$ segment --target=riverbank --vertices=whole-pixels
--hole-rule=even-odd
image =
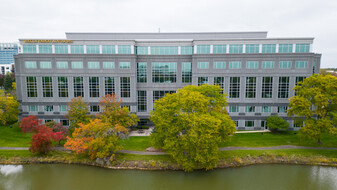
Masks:
[[[74,154],[62,151],[55,151],[45,156],[38,156],[24,150],[0,150],[0,164],[76,164],[100,167],[112,169],[124,169],[147,170],[182,170],[173,160],[169,155],[136,155],[121,153],[116,155],[116,161],[109,165],[104,164],[93,161],[82,155],[74,155]],[[221,152],[220,159],[216,168],[227,168],[245,166],[259,164],[289,164],[308,165],[331,166],[337,167],[337,159],[333,157],[337,152],[334,150],[319,150],[297,149],[295,150],[287,149],[285,150],[238,150]]]

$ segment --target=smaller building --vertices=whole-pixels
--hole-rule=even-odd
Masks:
[[[18,43],[0,43],[0,64],[9,64],[14,63],[14,55],[16,55],[18,54],[20,49]]]
[[[10,73],[14,71],[14,63],[9,63],[11,64],[0,64],[0,74],[4,75],[9,72],[10,72]]]

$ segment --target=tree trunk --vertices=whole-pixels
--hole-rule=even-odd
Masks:
[[[321,145],[322,143],[320,137],[317,142],[317,144]]]

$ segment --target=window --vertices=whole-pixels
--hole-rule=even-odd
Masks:
[[[288,98],[289,96],[289,77],[279,77],[279,81],[278,94],[278,98]]]
[[[293,44],[279,44],[279,48],[278,52],[281,53],[292,53],[293,51]]]
[[[210,54],[210,45],[197,45],[197,54]]]
[[[59,111],[62,112],[67,112],[68,110],[68,106],[66,105],[59,105]]]
[[[229,68],[232,69],[240,69],[241,67],[241,62],[236,61],[234,62],[229,62]]]
[[[98,62],[88,62],[88,69],[99,69],[100,67],[100,63]]]
[[[274,61],[263,61],[262,64],[262,68],[266,69],[270,69],[274,68]]]
[[[295,68],[307,68],[308,62],[306,61],[296,61]]]
[[[218,69],[225,69],[226,67],[226,62],[214,62],[213,64],[213,68]]]
[[[99,97],[99,77],[89,77],[89,96],[92,97]]]
[[[84,92],[83,81],[83,77],[73,77],[74,93],[74,97],[80,97],[78,96],[84,97]]]
[[[246,53],[259,53],[259,44],[246,44],[245,54]]]
[[[178,55],[178,47],[176,46],[172,46],[162,47],[158,46],[154,46],[150,48],[151,50],[151,55]]]
[[[249,113],[254,112],[255,112],[255,106],[246,106],[245,108],[245,112]]]
[[[310,50],[310,44],[296,44],[296,47],[295,52],[298,53],[308,53]]]
[[[115,63],[113,62],[103,62],[103,68],[106,69],[114,69],[115,67]]]
[[[36,62],[34,61],[26,61],[25,64],[25,68],[30,69],[36,69],[37,67]]]
[[[148,47],[146,46],[137,46],[136,49],[136,54],[139,55],[147,55],[148,53]]]
[[[68,97],[68,78],[66,77],[58,77],[58,93],[59,97]]]
[[[240,96],[240,77],[230,77],[230,90],[229,94],[230,98],[239,98]]]
[[[53,105],[45,105],[44,107],[44,111],[47,112],[53,112]]]
[[[288,108],[287,106],[279,106],[278,109],[278,113],[286,113]]]
[[[120,89],[121,97],[124,98],[130,98],[130,77],[120,77]]]
[[[261,112],[264,113],[270,113],[271,111],[271,106],[262,106],[261,108]]]
[[[115,54],[116,53],[115,50],[115,45],[102,45],[102,54]]]
[[[226,52],[227,46],[225,45],[213,45],[213,54],[225,54]]]
[[[38,106],[36,105],[29,105],[28,107],[28,111],[31,112],[38,112]]]
[[[52,45],[39,45],[39,53],[44,53],[51,54],[52,52]]]
[[[68,62],[59,61],[61,62],[56,62],[56,65],[58,69],[68,69]]]
[[[115,87],[114,78],[112,77],[105,77],[105,95],[115,93]]]
[[[147,63],[145,62],[139,62],[141,63],[137,63],[137,82],[140,83],[146,83],[147,81]]]
[[[99,54],[100,52],[100,50],[99,45],[86,45],[86,53],[89,54]]]
[[[129,45],[118,45],[118,54],[131,54],[131,46]]]
[[[295,85],[301,85],[301,83],[307,78],[304,76],[297,76],[295,79]],[[297,90],[295,90],[295,95],[297,95]]]
[[[83,45],[70,45],[71,49],[71,54],[83,54],[84,53],[84,49]]]
[[[209,63],[207,62],[198,62],[198,69],[208,69]]]
[[[276,51],[276,44],[262,44],[262,53],[275,53]]]
[[[192,55],[193,53],[193,47],[191,46],[181,46],[181,55]]]
[[[90,112],[99,112],[100,110],[98,105],[91,105],[90,108]]]
[[[138,97],[137,101],[138,107],[138,112],[146,112],[147,110],[147,92],[145,91],[138,91],[137,94],[138,92]]]
[[[68,54],[68,45],[54,45],[55,53],[56,54]]]
[[[69,120],[63,120],[65,119],[61,120],[60,119],[60,123],[64,126],[69,126]]]
[[[292,64],[292,62],[290,61],[280,61],[279,66],[279,68],[284,69],[286,69],[291,68]]]
[[[40,64],[40,68],[43,69],[51,69],[52,67],[52,63],[48,61],[41,61]]]
[[[130,67],[130,62],[120,62],[119,65],[120,65],[120,69],[129,69]]]
[[[53,97],[52,79],[52,77],[42,77],[42,85],[43,97]]]
[[[83,62],[71,62],[72,64],[72,68],[75,69],[83,69]]]
[[[37,97],[37,82],[36,77],[31,76],[27,76],[29,77],[26,77],[27,87],[27,96],[30,97]]]
[[[229,53],[242,53],[243,51],[243,45],[241,44],[230,44],[229,47]]]
[[[249,69],[257,69],[259,64],[259,62],[257,61],[247,61],[246,64],[246,68]]]
[[[23,45],[23,53],[37,53],[36,46],[37,45]]]
[[[246,119],[245,123],[245,127],[254,127],[254,121],[250,120],[247,121]]]
[[[208,77],[198,77],[198,86],[200,86],[204,84],[208,84]]]
[[[263,77],[262,80],[262,98],[272,98],[272,88],[273,78],[271,77]]]
[[[215,85],[219,85],[222,90],[221,93],[223,93],[224,85],[224,77],[214,77],[214,83]]]
[[[261,120],[261,127],[267,129],[267,122],[265,120]]]
[[[182,83],[191,83],[192,81],[192,66],[191,62],[182,62]]]
[[[246,98],[256,98],[256,77],[246,77]]]
[[[239,112],[239,106],[229,106],[229,112],[234,113]]]
[[[174,91],[153,91],[153,102],[154,102],[159,99],[163,97],[167,94],[171,94],[176,92]]]
[[[175,83],[176,81],[177,63],[152,63],[152,82],[155,83]]]

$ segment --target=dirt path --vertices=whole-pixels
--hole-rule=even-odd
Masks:
[[[312,149],[331,150],[337,150],[337,148],[327,147],[309,147],[290,145],[284,145],[282,146],[262,147],[227,147],[219,148],[220,151],[240,150],[272,150],[291,149]],[[122,151],[118,151],[118,153],[125,153],[139,155],[165,155],[169,153],[161,152],[154,152],[140,151],[124,150],[120,150]],[[28,147],[0,147],[0,150],[28,150]],[[65,150],[63,147],[56,147],[55,150],[60,151]]]

